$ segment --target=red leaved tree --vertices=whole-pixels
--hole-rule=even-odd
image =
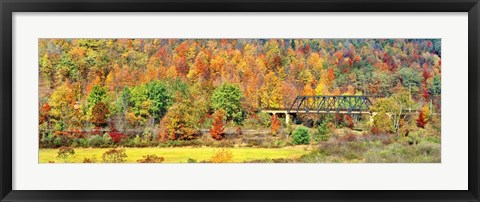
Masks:
[[[424,128],[427,123],[427,119],[425,114],[423,110],[420,110],[419,113],[418,119],[416,120],[417,122],[417,126],[423,128]]]
[[[51,109],[50,105],[47,103],[43,105],[40,108],[40,115],[39,120],[40,124],[44,122],[48,121],[49,117],[49,113]]]
[[[430,95],[426,87],[426,84],[423,84],[422,87],[422,95],[426,102],[427,101],[428,101],[430,97]]]
[[[113,142],[117,143],[121,142],[122,139],[128,138],[127,135],[120,132],[115,128],[115,124],[114,121],[111,121],[110,126],[110,130],[109,135],[111,138]]]

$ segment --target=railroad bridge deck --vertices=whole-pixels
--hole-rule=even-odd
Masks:
[[[371,114],[370,106],[371,108],[372,104],[368,96],[344,95],[334,96],[328,95],[322,95],[318,96],[297,96],[290,107],[291,108],[271,109],[265,109],[261,110],[262,112],[274,114],[280,113],[285,115],[287,124],[289,123],[290,115],[297,114]]]

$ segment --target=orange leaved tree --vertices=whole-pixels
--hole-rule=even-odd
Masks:
[[[225,124],[224,122],[226,113],[224,110],[220,109],[216,111],[215,112],[213,115],[213,122],[212,127],[210,131],[211,137],[217,140],[221,140],[222,139],[224,134]]]
[[[272,117],[271,126],[271,130],[273,134],[277,134],[279,130],[281,124],[279,119],[278,118],[276,114],[275,113]]]

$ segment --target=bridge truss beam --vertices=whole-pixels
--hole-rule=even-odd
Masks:
[[[343,95],[345,96],[297,96],[294,101],[290,108],[288,109],[288,113],[319,113],[328,114],[332,113],[341,114],[369,114],[372,103],[368,96],[349,96]]]

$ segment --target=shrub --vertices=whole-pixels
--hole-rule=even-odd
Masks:
[[[112,140],[112,139],[108,133],[105,133],[102,138],[103,140],[104,145],[111,145],[113,141]]]
[[[83,163],[96,163],[97,161],[94,155],[92,158],[90,158],[84,157]]]
[[[144,130],[141,136],[142,136],[141,141],[142,139],[141,143],[142,141],[144,144],[148,144],[146,143],[153,141],[151,140],[156,139],[153,136],[153,132],[151,128],[149,127],[147,127],[142,130]]]
[[[60,158],[61,158],[66,162],[67,159],[71,156],[75,154],[75,152],[73,148],[72,147],[68,147],[64,146],[59,149],[57,157]]]
[[[57,147],[66,146],[70,145],[71,139],[67,137],[62,135],[58,135],[58,136],[53,138],[53,146],[59,148]]]
[[[191,141],[175,140],[166,140],[168,141],[164,141],[166,142],[162,144],[159,144],[160,147],[175,147],[186,146],[192,142],[196,142],[197,141]],[[193,143],[195,144],[197,143]]]
[[[440,151],[440,144],[425,143],[421,143],[416,145],[406,145],[395,143],[382,148],[376,148],[375,150],[371,150],[365,153],[365,162],[374,163],[382,162],[383,163],[417,163],[440,162],[441,158]]]
[[[138,147],[141,146],[142,140],[139,135],[136,135],[133,141],[135,147],[136,146]]]
[[[211,162],[216,163],[227,163],[232,162],[233,158],[233,153],[230,151],[224,148],[223,148],[219,150],[215,152],[215,153],[210,160]]]
[[[160,163],[164,161],[164,158],[163,157],[159,157],[155,155],[146,155],[148,156],[143,156],[143,159],[136,160],[138,161],[136,162],[143,163]]]
[[[239,125],[236,129],[236,134],[241,136],[242,134],[243,136],[243,132],[241,127]]]
[[[118,143],[114,143],[112,139],[112,143],[114,146],[111,147],[117,147],[114,144],[121,145],[123,147],[135,147],[133,141],[133,137],[132,139],[130,138],[122,138],[120,142]]]
[[[251,114],[247,119],[242,122],[244,127],[250,128],[267,127],[270,125],[271,117],[268,113],[259,113],[255,114]]]
[[[429,136],[425,137],[422,141],[423,143],[423,141],[433,143],[439,144],[441,143],[441,139],[440,136]]]
[[[103,162],[108,163],[120,163],[125,162],[125,158],[127,158],[127,154],[125,153],[125,149],[111,149],[107,151],[102,155]]]
[[[286,142],[283,140],[274,140],[274,141],[268,144],[267,147],[272,148],[282,148],[286,146],[287,146],[287,142]]]
[[[318,142],[325,141],[329,139],[329,133],[330,131],[326,121],[322,121],[319,126],[318,126],[316,131],[313,136],[313,139]]]
[[[117,131],[112,131],[108,133],[110,134],[109,135],[114,143],[118,143],[122,141],[122,139],[126,139],[127,137],[128,136],[122,133]]]
[[[417,144],[424,141],[429,142],[436,143],[440,143],[440,137],[437,136],[434,136],[428,134],[429,130],[421,128],[417,128],[416,130],[409,132],[408,136],[402,138],[402,140],[407,141],[410,145]],[[436,137],[437,137],[439,138],[437,139]]]
[[[61,146],[62,144],[62,138],[60,137],[55,137],[53,140],[53,145],[57,147]]]
[[[386,112],[380,112],[373,116],[373,125],[371,129],[371,132],[374,134],[389,133],[393,131],[393,127],[392,122],[390,118],[387,114]]]
[[[258,122],[259,125],[263,127],[267,127],[267,126],[272,123],[270,123],[271,119],[270,115],[268,113],[264,113],[260,112],[262,113],[257,113],[256,116],[255,116]]]
[[[78,142],[78,146],[85,148],[88,148],[89,146],[89,142],[84,138],[79,138],[75,140]]]
[[[358,137],[356,137],[358,136],[352,133],[348,133],[340,137],[338,141],[341,143],[348,142],[356,141]]]
[[[308,130],[309,129],[303,126],[298,126],[294,131],[292,135],[292,143],[296,145],[305,144],[309,144],[310,142],[310,138]]]
[[[204,146],[204,143],[202,141],[196,140],[169,140],[171,141],[166,141],[165,144],[160,145],[158,146],[175,147],[181,147],[188,146],[199,147]]]
[[[73,139],[73,140],[70,146],[74,147],[75,148],[81,147],[80,146],[79,142],[78,144],[78,139]]]
[[[190,158],[187,160],[187,163],[197,163],[197,160]]]
[[[44,133],[43,132],[42,137],[40,141],[41,143],[41,147],[46,148],[54,147],[53,146],[53,141],[54,137],[52,133]]]
[[[287,136],[292,134],[294,130],[294,125],[292,124],[288,124],[285,129],[284,132],[284,134],[288,135]]]
[[[98,135],[93,135],[88,138],[88,144],[92,147],[100,147],[104,145],[104,141],[102,136]]]

